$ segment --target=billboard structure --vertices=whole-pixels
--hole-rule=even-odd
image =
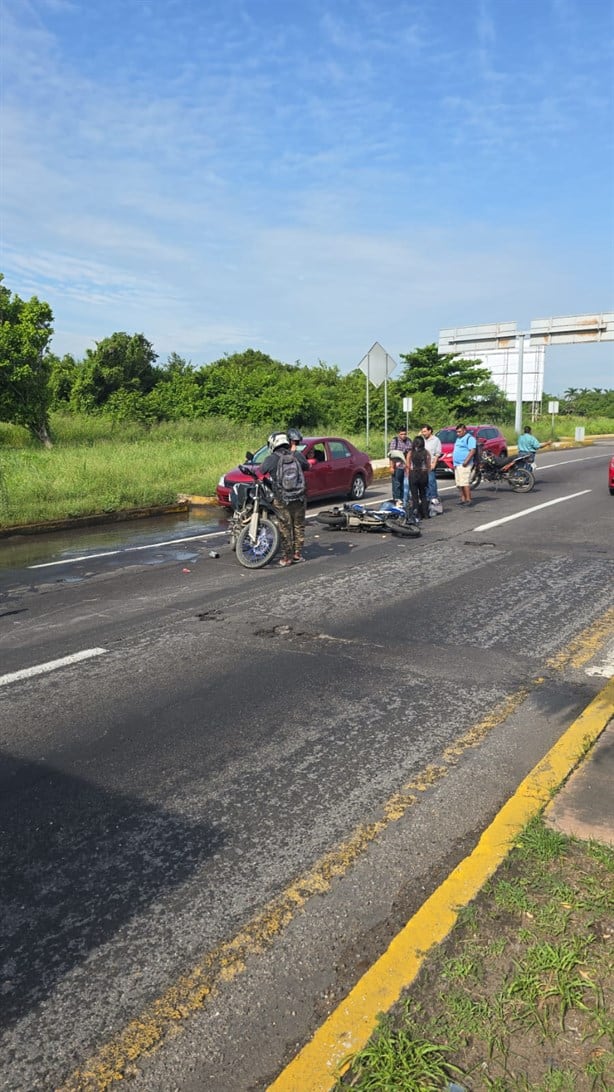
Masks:
[[[481,351],[475,355],[489,371],[492,379],[504,393],[508,401],[516,401],[518,388],[519,354],[517,348],[495,350],[485,353]],[[523,356],[522,383],[522,402],[539,403],[543,396],[545,356],[545,346],[525,348]]]
[[[439,354],[457,353],[469,358],[478,357],[483,360],[493,350],[515,350],[517,356],[515,408],[515,430],[520,433],[522,425],[522,409],[524,397],[524,363],[527,353],[537,348],[555,344],[568,344],[614,340],[614,312],[585,314],[532,320],[530,331],[518,331],[515,322],[496,323],[450,328],[440,331],[438,350]]]

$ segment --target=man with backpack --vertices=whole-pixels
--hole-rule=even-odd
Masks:
[[[274,495],[274,506],[278,517],[282,555],[278,565],[284,567],[303,561],[302,551],[304,542],[306,501],[305,471],[309,469],[309,465],[304,455],[299,450],[291,450],[288,436],[284,433],[274,433],[269,438],[268,442],[270,453],[261,465],[261,472],[270,478]]]

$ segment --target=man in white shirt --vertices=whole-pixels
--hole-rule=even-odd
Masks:
[[[428,475],[427,492],[427,500],[438,499],[438,489],[435,468],[438,460],[442,453],[442,446],[438,437],[434,434],[431,425],[425,424],[421,427],[420,431],[425,441],[425,446],[429,453],[431,458],[431,468]]]

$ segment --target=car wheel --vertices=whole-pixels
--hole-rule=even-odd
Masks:
[[[610,495],[614,496],[614,487],[610,486],[609,489]]]
[[[364,495],[366,491],[366,485],[364,477],[361,474],[357,474],[353,479],[349,495],[352,500],[360,500]]]

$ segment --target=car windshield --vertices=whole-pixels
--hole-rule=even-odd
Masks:
[[[252,461],[252,465],[260,465],[265,459],[270,452],[268,446],[269,445],[263,445],[254,455]]]
[[[437,435],[442,444],[455,444],[457,437],[456,430],[451,428],[447,429],[442,429],[437,432]]]

